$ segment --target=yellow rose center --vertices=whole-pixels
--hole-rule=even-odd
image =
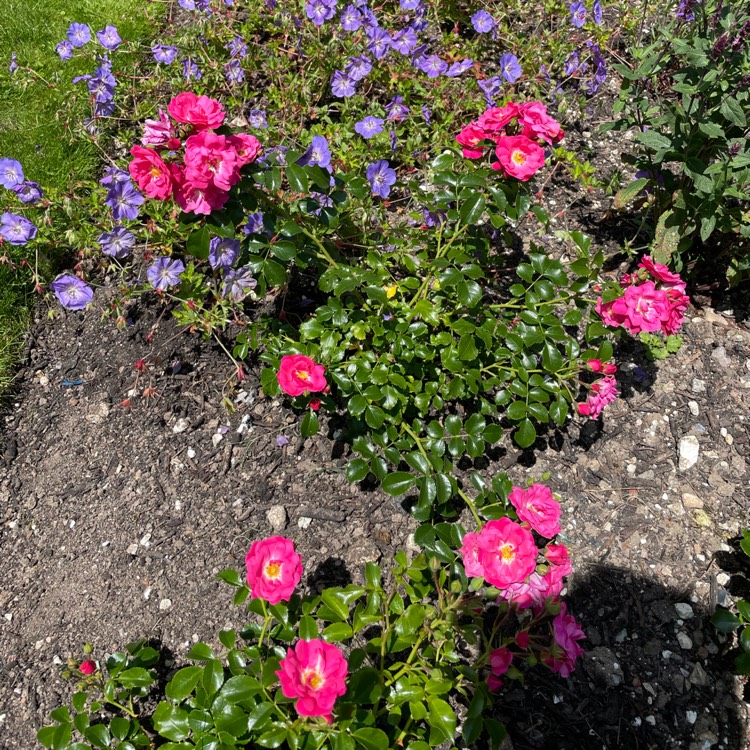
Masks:
[[[516,556],[514,547],[510,544],[506,544],[501,546],[500,551],[501,557],[503,561],[508,562],[512,561]]]
[[[311,670],[305,674],[303,680],[311,689],[316,690],[320,689],[323,685],[325,681],[324,679],[317,671]]]
[[[266,565],[264,572],[267,578],[271,579],[275,579],[279,577],[281,572],[282,567],[280,563],[276,562],[271,562]]]
[[[526,155],[520,150],[516,150],[512,152],[511,158],[514,163],[518,165],[524,165],[527,159]]]
[[[159,167],[157,166],[153,166],[150,171],[150,176],[151,174],[152,178],[156,178],[160,177],[162,173]]]
[[[295,376],[296,377],[300,379],[305,380],[309,379],[310,376],[308,372],[304,370],[296,370],[294,374]]]

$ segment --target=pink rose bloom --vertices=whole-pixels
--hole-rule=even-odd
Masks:
[[[565,570],[564,575],[569,575],[572,570],[568,549],[565,544],[548,544],[544,551],[545,556],[549,563],[552,565]]]
[[[487,133],[473,122],[464,127],[456,137],[456,141],[463,146],[462,150],[462,154],[465,158],[474,159],[481,158],[485,152],[485,148],[477,147],[480,142],[488,137]]]
[[[275,536],[253,543],[245,559],[247,573],[246,578],[251,590],[251,597],[262,599],[273,605],[290,599],[296,586],[301,579],[302,571],[301,558],[296,552],[292,541],[280,536]]]
[[[159,120],[147,119],[144,125],[144,131],[141,142],[144,146],[152,146],[158,148],[168,147],[170,141],[175,135],[171,121],[168,116],[163,110],[159,110]]]
[[[494,107],[486,110],[478,119],[476,124],[485,132],[485,137],[499,135],[504,128],[514,119],[518,117],[520,112],[520,106],[514,102],[509,102],[501,108]]]
[[[675,334],[682,326],[684,319],[684,314],[687,309],[690,301],[689,297],[677,287],[666,289],[668,304],[668,315],[663,325],[663,330],[665,334],[670,335]]]
[[[280,669],[275,673],[279,678],[284,696],[297,699],[295,706],[299,715],[305,717],[323,716],[328,723],[332,723],[332,711],[336,698],[346,693],[347,662],[337,647],[318,638],[307,641],[303,640],[298,641],[294,649],[288,649],[287,656],[280,661]]]
[[[509,500],[514,507],[520,520],[526,522],[536,531],[544,537],[551,538],[560,532],[559,520],[561,511],[559,503],[554,500],[551,490],[546,486],[539,484],[533,484],[526,490],[519,487],[514,487],[509,495]]]
[[[142,146],[134,145],[131,149],[131,154],[134,158],[129,164],[129,172],[142,192],[154,199],[165,200],[171,196],[173,189],[173,183],[170,170],[156,151]]]
[[[488,687],[491,692],[497,692],[504,684],[503,680],[491,674],[488,678],[487,683]]]
[[[617,370],[617,366],[613,364],[604,364],[598,359],[589,359],[586,364],[589,370],[596,373],[602,373],[608,375],[614,374]]]
[[[469,532],[464,535],[460,552],[462,555],[466,576],[484,578],[484,568],[479,564],[478,553],[478,543],[479,533]]]
[[[262,147],[258,139],[252,135],[241,133],[229,136],[228,139],[229,144],[235,151],[239,165],[242,166],[253,162],[257,157],[261,151]]]
[[[542,102],[531,102],[520,105],[519,124],[523,126],[522,135],[532,139],[542,140],[552,144],[558,143],[565,135],[559,123],[547,114],[547,108]]]
[[[489,659],[490,667],[493,675],[500,677],[507,672],[513,660],[513,654],[509,649],[502,647],[492,650]]]
[[[215,210],[221,209],[229,199],[229,192],[218,189],[212,183],[205,187],[198,187],[186,179],[183,168],[172,164],[172,171],[175,188],[174,196],[177,203],[184,212],[191,212],[202,215],[209,215]]]
[[[536,143],[523,135],[516,136],[503,136],[497,139],[496,154],[498,161],[492,165],[493,169],[500,170],[507,177],[513,177],[521,181],[527,181],[543,166],[545,162],[543,149]]]
[[[198,130],[216,129],[223,124],[225,116],[221,103],[216,100],[206,96],[197,96],[191,92],[184,92],[172,99],[168,106],[168,112],[176,121],[192,125]]]
[[[503,589],[499,594],[498,601],[502,600],[506,601],[520,611],[532,608],[536,608],[543,606],[548,595],[549,582],[545,578],[535,571],[533,571],[526,581],[514,583]]]
[[[625,290],[624,296],[615,302],[612,309],[619,311],[623,309],[627,319],[623,326],[631,333],[635,335],[643,331],[652,332],[662,330],[662,324],[669,318],[669,303],[666,291],[656,288],[654,282],[649,281],[642,284],[629,286]]]
[[[559,672],[562,677],[568,677],[573,670],[575,661],[585,652],[578,644],[579,640],[585,639],[585,634],[573,616],[567,614],[566,603],[562,603],[560,614],[554,618],[552,626],[555,643],[552,652],[543,661],[555,672]]]
[[[686,284],[677,273],[671,272],[667,266],[653,261],[650,256],[643,256],[638,267],[647,271],[651,277],[661,282],[661,288],[668,289],[677,289],[684,293]]]
[[[586,403],[578,404],[578,410],[579,414],[589,416],[593,419],[597,418],[608,404],[616,400],[619,395],[616,385],[616,379],[612,376],[607,376],[592,384],[591,389]]]
[[[324,367],[317,364],[307,356],[296,354],[282,357],[277,377],[281,389],[290,396],[297,396],[307,392],[314,392],[323,391],[327,386]]]
[[[479,534],[478,543],[478,560],[484,571],[484,578],[492,585],[500,589],[506,588],[512,584],[524,581],[536,568],[537,549],[530,531],[505,516],[503,519],[489,521]]]
[[[225,136],[207,132],[201,132],[188,138],[186,142],[184,159],[185,165],[185,179],[197,188],[204,188],[212,184],[220,190],[227,191],[240,180],[238,155]]]
[[[91,660],[86,660],[81,663],[79,667],[79,672],[82,674],[87,676],[93,674],[96,670],[96,664]]]
[[[613,327],[619,327],[624,325],[627,319],[627,315],[621,311],[623,305],[619,305],[615,311],[615,303],[620,302],[620,298],[606,303],[605,304],[600,296],[595,307],[596,312],[600,315],[604,324]]]

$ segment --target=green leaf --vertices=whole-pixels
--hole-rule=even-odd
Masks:
[[[261,692],[262,688],[260,683],[254,678],[248,675],[236,675],[228,679],[221,688],[219,695],[230,704],[235,704],[252,699],[256,695]]]
[[[508,408],[506,412],[507,417],[515,422],[523,419],[527,416],[527,406],[525,402],[521,401],[513,401]]]
[[[722,102],[720,106],[720,111],[723,116],[732,123],[742,128],[746,128],[747,120],[742,105],[738,102],[736,98],[730,97],[726,97]]]
[[[434,747],[444,742],[453,742],[455,734],[457,720],[453,710],[447,702],[439,698],[428,698],[427,702],[429,711],[428,716],[428,722],[430,729],[429,744]]]
[[[203,667],[199,666],[190,666],[181,669],[174,675],[172,679],[167,685],[165,691],[166,696],[172,700],[177,701],[182,701],[191,693],[198,683],[203,672]]]
[[[287,738],[287,727],[283,724],[274,724],[271,729],[262,734],[255,742],[260,746],[266,748],[278,748]]]
[[[158,705],[153,715],[152,719],[155,730],[163,737],[170,740],[177,741],[187,738],[190,733],[190,727],[188,721],[188,713],[181,708],[165,701],[161,701]]]
[[[462,223],[467,224],[473,224],[481,217],[486,205],[485,197],[480,193],[474,193],[462,203],[459,212]]]
[[[114,716],[110,722],[110,732],[115,738],[121,741],[126,738],[130,730],[130,721],[124,717]]]
[[[616,209],[622,209],[631,201],[640,194],[649,182],[649,178],[638,178],[625,187],[618,191],[614,196],[613,207]]]
[[[134,667],[120,672],[117,676],[117,682],[124,687],[149,687],[154,681],[150,672],[143,668],[139,667]]]
[[[365,479],[370,472],[369,464],[361,458],[354,458],[349,461],[346,468],[346,478],[349,483],[356,483]]]
[[[339,623],[333,623],[325,628],[322,633],[322,638],[328,642],[334,643],[350,639],[353,637],[353,628],[347,623],[341,622]]]
[[[357,745],[365,750],[390,750],[390,742],[388,737],[385,732],[379,729],[370,727],[364,727],[352,733]]]
[[[644,145],[656,151],[665,150],[669,149],[672,145],[672,141],[668,137],[653,130],[647,130],[643,132],[637,132],[635,135],[635,139]]]
[[[364,412],[368,405],[367,399],[360,395],[355,395],[349,400],[348,409],[352,416],[359,416]]]
[[[514,438],[517,444],[522,448],[527,448],[534,444],[537,435],[536,430],[532,422],[527,418],[522,421],[514,434]]]
[[[466,305],[468,307],[473,307],[478,304],[482,297],[482,288],[475,282],[470,280],[466,280],[459,283],[456,288],[457,295],[462,304]]]
[[[90,743],[96,747],[108,748],[110,744],[111,740],[110,732],[104,724],[96,724],[88,727],[83,733],[85,737]]]
[[[745,653],[736,657],[734,665],[735,667],[735,672],[739,675],[750,675],[750,653]]]
[[[365,411],[365,420],[369,427],[373,429],[379,429],[383,424],[385,422],[386,416],[385,412],[380,407],[373,405],[369,405]]]
[[[209,254],[211,235],[210,231],[206,225],[197,230],[192,232],[188,237],[186,244],[186,252],[195,257],[201,259],[207,259]]]
[[[307,193],[309,184],[307,174],[303,168],[295,164],[291,164],[286,167],[286,176],[292,190],[298,193]]]
[[[224,670],[221,662],[217,659],[210,659],[205,665],[202,677],[202,683],[206,693],[210,696],[214,695],[224,683]]]
[[[721,632],[728,633],[733,631],[741,624],[739,619],[730,611],[724,608],[718,608],[711,619],[712,624]]]
[[[568,413],[569,407],[567,402],[564,398],[559,398],[549,406],[549,415],[554,422],[560,426],[564,425]]]
[[[385,477],[382,483],[382,487],[385,492],[393,496],[402,495],[414,487],[416,479],[413,475],[406,472],[392,472]]]
[[[84,692],[76,692],[72,698],[72,703],[74,710],[78,712],[82,711],[86,703],[88,697],[88,693]]]
[[[69,723],[65,723],[53,728],[52,736],[52,741],[51,746],[53,750],[65,750],[71,742],[72,736],[72,725]]]
[[[311,437],[318,433],[319,425],[317,412],[309,410],[302,419],[300,426],[300,432],[303,437]]]
[[[300,619],[298,629],[299,637],[304,640],[310,640],[318,637],[318,626],[316,621],[312,616],[305,615]]]

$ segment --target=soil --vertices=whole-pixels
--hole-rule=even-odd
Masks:
[[[227,390],[234,373],[222,351],[192,335],[181,334],[154,298],[138,303],[124,332],[94,312],[41,314],[29,336],[14,395],[0,432],[0,750],[28,750],[51,709],[69,700],[70,686],[61,677],[62,665],[89,640],[98,659],[140,637],[159,643],[178,664],[197,640],[215,643],[218,630],[243,625],[243,609],[231,606],[232,591],[215,577],[223,568],[240,568],[252,540],[278,532],[294,539],[305,563],[304,585],[311,591],[331,583],[360,582],[365,561],[388,561],[399,548],[415,551],[410,536],[416,525],[399,501],[369,487],[348,485],[343,472],[348,453],[331,424],[313,439],[298,439],[298,415],[260,393],[256,368],[238,388]],[[529,671],[524,686],[509,685],[497,697],[496,712],[507,724],[515,748],[742,750],[750,744],[750,707],[743,680],[733,676],[731,642],[708,622],[717,604],[730,604],[740,581],[719,568],[734,550],[729,541],[750,523],[750,329],[747,307],[690,309],[679,353],[652,364],[634,344],[619,351],[621,397],[599,423],[576,421],[565,430],[544,435],[532,451],[517,451],[509,444],[484,472],[507,471],[515,484],[544,479],[563,500],[563,536],[576,567],[568,587],[568,605],[587,631],[586,654],[567,681],[541,668]],[[581,194],[554,182],[548,188],[561,210],[555,228],[582,226],[612,255],[624,233],[590,217],[609,203],[601,191],[586,198],[589,208],[575,216]],[[599,139],[586,129],[578,137],[609,171],[620,163],[611,134]],[[697,464],[683,470],[678,467],[681,440],[693,435],[700,446]],[[224,394],[232,400],[232,413],[221,403]]]

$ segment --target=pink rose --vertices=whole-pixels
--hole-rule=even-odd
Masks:
[[[218,189],[213,183],[201,188],[186,179],[183,169],[177,165],[171,164],[175,190],[175,200],[181,209],[186,212],[191,212],[202,215],[208,215],[214,211],[222,208],[229,198],[229,192]]]
[[[140,189],[150,197],[159,200],[165,200],[171,196],[173,189],[173,183],[169,167],[155,150],[141,146],[135,145],[131,149],[131,154],[134,158],[129,164],[130,173]]]
[[[622,310],[624,305],[624,312],[627,317],[624,327],[632,334],[637,334],[643,331],[652,332],[662,330],[662,323],[667,321],[669,317],[669,303],[666,291],[656,288],[654,282],[648,281],[642,284],[629,286],[625,290],[624,296],[615,302],[613,309]]]
[[[517,633],[515,637],[515,641],[518,646],[523,649],[527,648],[529,644],[530,640],[529,632],[526,630],[522,630]]]
[[[520,520],[528,523],[536,531],[544,537],[551,538],[560,532],[559,520],[561,511],[559,503],[554,500],[551,490],[546,486],[539,484],[533,484],[526,490],[519,487],[514,487],[509,495],[509,500],[514,507]]]
[[[497,136],[511,121],[519,116],[520,110],[520,106],[514,102],[509,102],[501,108],[494,107],[486,110],[478,119],[476,124],[485,132],[485,137],[490,136]]]
[[[92,674],[97,670],[96,665],[94,661],[90,660],[84,660],[80,665],[78,669],[80,673],[87,676]]]
[[[643,256],[638,266],[647,271],[651,277],[661,282],[661,287],[665,289],[675,288],[684,293],[686,284],[677,273],[671,272],[667,266],[653,261],[650,256]]]
[[[586,362],[588,368],[593,372],[598,373],[602,373],[608,375],[614,374],[617,370],[617,366],[613,364],[604,364],[598,359],[591,359]]]
[[[300,354],[282,356],[277,377],[281,389],[290,396],[297,396],[307,392],[314,392],[323,391],[327,386],[324,367],[315,363],[312,359]]]
[[[178,122],[191,124],[198,130],[216,129],[223,124],[225,116],[221,103],[216,100],[206,96],[197,96],[191,92],[184,92],[172,99],[168,106],[168,112]]]
[[[555,643],[550,653],[544,658],[544,662],[555,672],[559,672],[562,677],[568,677],[573,670],[575,661],[584,653],[582,648],[578,644],[579,640],[585,639],[585,634],[573,616],[567,614],[566,603],[562,603],[560,614],[554,618],[552,626]]]
[[[566,568],[566,576],[572,571],[568,549],[565,544],[548,544],[545,549],[544,552],[546,558],[551,565]]]
[[[303,640],[298,641],[294,649],[288,649],[287,656],[280,661],[280,669],[276,673],[280,680],[282,692],[286,698],[297,698],[295,706],[299,715],[305,717],[323,716],[328,723],[332,723],[332,711],[336,698],[346,693],[347,662],[337,647],[318,638],[307,641]]]
[[[484,148],[477,146],[480,142],[488,137],[487,133],[474,123],[471,123],[464,127],[456,137],[456,141],[463,146],[462,150],[462,154],[465,158],[474,159],[481,158],[485,152]]]
[[[296,552],[292,541],[280,536],[274,536],[253,543],[245,559],[247,573],[246,578],[251,590],[251,597],[263,599],[273,605],[290,599],[295,588],[301,579],[302,571],[301,558]]]
[[[478,560],[484,571],[484,578],[492,585],[502,589],[527,578],[534,570],[536,566],[537,549],[531,532],[506,517],[488,522],[479,534],[478,543]]]
[[[543,140],[551,144],[555,144],[562,140],[564,133],[559,123],[547,114],[547,107],[539,101],[520,104],[519,124],[523,126],[522,135],[532,139]]]
[[[252,135],[241,133],[229,136],[228,140],[229,144],[235,150],[239,165],[242,166],[253,162],[261,152],[262,147],[258,139]]]
[[[491,692],[497,692],[504,684],[503,680],[491,674],[488,678],[487,682],[488,688]]]
[[[162,110],[158,111],[159,120],[147,119],[144,125],[144,133],[140,142],[145,146],[153,146],[158,148],[167,147],[175,135],[172,124],[167,114]]]
[[[479,533],[469,532],[464,535],[460,551],[462,555],[466,576],[484,578],[484,570],[479,562],[478,555],[478,543]]]
[[[593,383],[586,403],[582,404],[578,404],[578,413],[582,415],[591,417],[593,419],[597,418],[608,404],[616,400],[619,395],[616,385],[616,379],[612,376],[607,376]]]
[[[663,330],[665,334],[670,335],[675,334],[682,326],[684,319],[684,314],[690,302],[690,298],[686,295],[677,287],[666,289],[668,304],[668,313],[667,318],[663,323]]]
[[[500,677],[507,672],[513,660],[513,654],[509,649],[502,647],[492,650],[489,659],[490,667],[493,675]]]
[[[516,136],[504,136],[497,139],[496,154],[498,161],[492,165],[493,169],[500,170],[507,177],[514,177],[521,181],[527,181],[543,166],[545,162],[543,149],[536,143],[523,135]]]
[[[547,595],[548,583],[543,576],[542,576],[534,570],[526,581],[514,583],[503,589],[498,597],[498,601],[503,600],[511,604],[519,611],[531,608],[537,608],[544,605]]]
[[[186,142],[184,159],[185,165],[185,179],[195,187],[204,188],[212,184],[220,190],[227,191],[240,180],[239,166],[237,153],[225,136],[207,132],[201,132],[189,137]]]

